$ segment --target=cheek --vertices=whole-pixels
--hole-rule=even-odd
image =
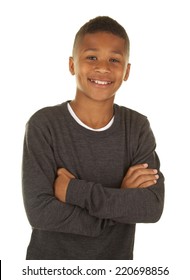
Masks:
[[[87,76],[86,71],[84,67],[81,67],[79,72],[78,70],[77,72],[77,68],[75,73],[76,83],[79,89],[82,89],[84,87],[88,80],[87,81]]]
[[[123,79],[124,81],[125,75],[125,71],[124,73],[123,69],[117,69],[115,72],[115,76],[118,82],[122,83]]]
[[[76,76],[81,78],[86,77],[87,70],[87,66],[86,68],[85,66],[80,64],[81,65],[76,65],[75,72]]]

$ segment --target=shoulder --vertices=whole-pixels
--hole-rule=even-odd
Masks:
[[[147,116],[139,112],[132,109],[128,108],[124,106],[120,106],[116,104],[114,104],[114,106],[116,113],[119,117],[121,121],[122,122],[126,123],[129,126],[135,126],[140,125],[140,126],[148,122]]]
[[[49,124],[56,122],[58,122],[62,119],[64,119],[67,106],[67,102],[65,102],[57,105],[45,107],[37,111],[29,118],[28,123],[33,125],[38,126]]]
[[[117,109],[120,113],[120,121],[123,125],[122,126],[125,132],[125,136],[128,142],[131,157],[133,160],[133,164],[136,164],[138,162],[143,162],[144,160],[145,159],[139,157],[138,161],[134,161],[134,155],[138,156],[138,152],[140,157],[140,152],[144,152],[144,154],[148,153],[151,149],[154,150],[156,146],[156,141],[147,116],[144,115],[136,111],[122,106],[118,106]]]

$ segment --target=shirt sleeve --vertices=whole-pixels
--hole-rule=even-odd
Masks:
[[[155,150],[156,146],[155,139],[147,119],[145,120],[138,134],[135,131],[135,125],[134,127],[134,131],[131,131],[131,135],[133,135],[133,139],[129,142],[132,143],[130,147],[131,159],[131,166],[141,163],[148,163],[149,168],[156,168],[159,172],[159,178],[156,185],[145,188],[136,188],[120,189],[106,188],[99,184],[92,182],[87,182],[82,180],[72,179],[69,184],[66,197],[66,202],[75,205],[77,205],[84,209],[88,210],[90,215],[103,219],[112,219],[117,222],[124,223],[150,223],[157,222],[160,218],[163,210],[164,202],[164,177],[160,170],[160,162],[157,154]]]
[[[47,136],[42,129],[32,124],[28,123],[26,129],[23,152],[22,173],[22,186],[24,203],[28,219],[32,227],[38,229],[49,231],[53,231],[78,234],[89,236],[97,236],[107,227],[115,224],[115,222],[108,219],[104,219],[93,216],[90,215],[88,210],[79,206],[61,202],[55,198],[53,187],[56,176],[57,168],[54,157],[53,148],[50,144]]]

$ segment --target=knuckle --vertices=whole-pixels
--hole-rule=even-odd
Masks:
[[[57,175],[60,175],[64,173],[65,169],[63,168],[59,168],[57,171]]]

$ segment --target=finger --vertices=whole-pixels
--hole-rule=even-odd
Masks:
[[[159,176],[157,173],[156,175],[150,174],[144,174],[139,176],[133,181],[134,183],[134,185],[139,186],[148,181],[153,181],[158,179],[159,177]]]
[[[157,182],[157,180],[152,180],[148,181],[140,185],[138,188],[145,188],[155,185]]]
[[[148,166],[148,164],[146,163],[142,164],[138,164],[130,167],[127,172],[127,175],[130,176],[135,172],[138,170],[143,169],[143,170],[147,168]]]
[[[65,168],[59,168],[57,171],[57,175],[65,174],[66,170]]]
[[[131,173],[130,177],[127,173],[127,178],[130,179],[131,182],[139,182],[141,185],[141,181],[144,182],[142,181],[147,181],[147,179],[151,179],[149,180],[153,179],[151,178],[155,179],[154,176],[157,176],[158,170],[156,169],[149,169],[147,168],[145,169],[140,168],[135,170]]]
[[[57,170],[57,174],[58,176],[63,174],[69,177],[70,178],[75,178],[75,176],[66,169],[64,168],[60,168]]]
[[[138,188],[144,184],[149,181],[154,182],[154,181],[159,179],[159,175],[157,174],[151,174],[149,173],[145,174],[146,173],[142,174],[137,177],[131,176],[131,177],[126,179],[125,181],[125,185],[123,186],[130,188]]]

